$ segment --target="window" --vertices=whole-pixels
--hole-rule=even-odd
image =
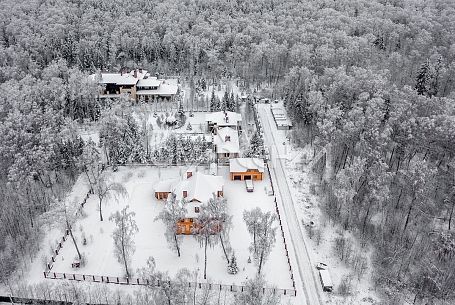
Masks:
[[[200,212],[200,208],[199,207],[195,207],[195,213],[199,213]]]

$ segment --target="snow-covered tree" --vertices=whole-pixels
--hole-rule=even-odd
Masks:
[[[252,235],[253,238],[254,252],[256,252],[256,245],[258,233],[260,231],[262,216],[262,212],[260,208],[257,207],[249,211],[244,211],[243,216],[243,218],[246,224],[248,232]]]
[[[276,241],[276,233],[277,227],[273,225],[277,218],[271,211],[264,213],[258,208],[252,209],[254,210],[244,212],[244,219],[249,233],[254,237],[250,247],[250,251],[253,255],[254,260],[258,268],[258,274],[260,274],[264,263],[271,251]]]
[[[90,138],[85,144],[83,149],[82,154],[78,160],[77,165],[85,174],[90,187],[91,192],[93,192],[93,188],[99,178],[101,174],[103,165],[102,166],[101,160],[100,153],[94,142]]]
[[[239,270],[237,264],[237,262],[236,257],[234,252],[232,252],[231,258],[228,265],[228,273],[231,274],[237,274]]]
[[[235,299],[234,304],[239,305],[276,305],[280,304],[280,295],[277,293],[273,293],[272,289],[268,289],[264,290],[263,288],[267,286],[267,284],[263,277],[258,273],[255,278],[249,279],[245,282],[243,284],[245,287],[244,291],[236,293],[234,297]]]
[[[94,194],[98,196],[99,202],[99,207],[98,205],[99,211],[100,221],[103,221],[102,207],[102,203],[107,199],[113,199],[118,200],[118,196],[126,197],[128,194],[126,190],[122,184],[114,182],[110,180],[109,176],[102,174],[95,183],[93,190],[94,190]]]
[[[180,201],[176,199],[176,195],[172,193],[169,196],[163,209],[160,213],[154,220],[161,220],[164,224],[166,228],[165,235],[167,241],[169,245],[172,250],[177,252],[179,258],[181,254],[180,250],[182,239],[182,235],[177,234],[178,232],[178,222],[184,218],[186,213],[186,210],[184,206],[184,200]]]
[[[124,265],[126,277],[130,278],[130,271],[129,266],[131,258],[135,251],[135,247],[134,236],[139,230],[136,224],[134,212],[128,212],[129,206],[125,206],[120,212],[118,211],[110,216],[109,220],[114,221],[116,226],[112,234],[114,242],[114,254],[117,258],[118,262]]]
[[[255,131],[250,140],[250,144],[244,154],[245,157],[256,158],[262,158],[264,149],[264,144],[262,139],[258,131]]]
[[[230,249],[229,238],[229,234],[232,224],[232,216],[228,214],[227,209],[227,202],[226,198],[213,196],[213,198],[210,198],[204,206],[205,212],[203,213],[210,215],[212,223],[213,230],[212,234],[217,235],[223,250],[227,263],[229,263],[229,255]]]
[[[213,247],[223,239],[219,237],[220,235],[220,230],[222,230],[223,222],[223,217],[228,217],[221,211],[225,208],[217,207],[218,203],[224,204],[225,206],[225,201],[221,201],[217,200],[219,198],[212,198],[205,204],[201,205],[200,210],[201,211],[198,216],[195,220],[194,226],[195,234],[193,235],[200,244],[204,249],[204,279],[207,279],[207,250],[208,246]]]

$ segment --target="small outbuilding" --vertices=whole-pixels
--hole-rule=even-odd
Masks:
[[[262,180],[265,168],[264,160],[257,158],[236,158],[230,160],[230,180]]]

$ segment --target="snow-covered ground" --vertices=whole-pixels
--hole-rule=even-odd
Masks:
[[[328,304],[370,304],[378,299],[371,280],[371,268],[360,278],[352,276],[352,295],[342,296],[338,293],[338,286],[350,275],[355,273],[350,267],[340,260],[334,249],[334,239],[341,234],[349,235],[336,225],[328,221],[324,216],[320,199],[317,195],[310,191],[311,185],[317,184],[308,165],[314,154],[313,150],[309,145],[304,148],[293,145],[290,140],[291,131],[277,130],[272,117],[269,105],[259,104],[258,108],[263,125],[268,137],[273,143],[268,142],[275,147],[269,147],[272,154],[272,161],[281,161],[286,173],[280,180],[289,187],[295,212],[299,222],[299,229],[304,236],[313,270],[315,272],[315,263],[322,262],[328,264],[331,277],[334,284],[334,291],[330,293],[320,291],[321,298]],[[312,226],[313,232],[320,231],[320,240],[315,236],[309,237],[309,226]],[[369,249],[360,249],[366,257],[370,256]],[[301,280],[308,282],[315,279],[307,275]],[[360,247],[354,243],[354,249]],[[268,119],[269,124],[263,122]],[[317,285],[321,286],[318,280]]]
[[[61,273],[79,273],[95,275],[124,276],[122,266],[113,255],[113,241],[111,235],[114,224],[107,219],[110,214],[121,209],[128,204],[131,210],[136,213],[136,221],[140,231],[135,235],[136,251],[132,259],[132,270],[143,267],[148,257],[154,256],[159,271],[167,271],[171,275],[175,275],[179,269],[186,268],[193,271],[199,269],[198,281],[203,282],[204,254],[203,250],[193,236],[185,236],[181,250],[183,254],[180,258],[170,250],[164,236],[164,225],[159,221],[153,221],[163,206],[163,202],[155,199],[152,186],[159,180],[175,177],[183,172],[185,168],[172,167],[159,169],[155,167],[121,167],[118,172],[112,174],[113,180],[123,183],[130,195],[125,199],[111,200],[103,206],[104,221],[100,222],[97,206],[97,197],[93,194],[86,203],[84,210],[85,217],[77,221],[74,232],[80,244],[84,234],[88,242],[86,246],[79,245],[87,258],[87,265],[79,269],[71,269],[71,262],[77,256],[71,240],[66,241],[53,267],[53,271]],[[243,220],[243,211],[258,207],[266,211],[275,211],[273,197],[267,195],[265,189],[270,183],[267,176],[264,181],[255,183],[255,191],[247,194],[243,181],[228,181],[228,167],[220,167],[219,172],[225,179],[224,194],[227,199],[229,212],[233,215],[233,228],[230,233],[232,247],[235,252],[240,270],[237,275],[227,274],[226,263],[220,244],[208,249],[208,262],[207,271],[208,277],[213,283],[232,284],[241,284],[245,279],[254,277],[256,270],[254,263],[247,263],[250,254],[248,250],[251,240]],[[277,241],[264,267],[264,273],[269,285],[281,288],[292,289],[292,284],[285,254],[283,239],[278,231]],[[30,282],[38,282],[43,280],[43,264],[38,264],[42,268],[33,268],[29,274]],[[76,190],[81,185],[75,185]]]

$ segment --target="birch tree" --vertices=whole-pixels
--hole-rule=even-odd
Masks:
[[[109,177],[105,175],[100,175],[94,186],[94,194],[98,196],[99,201],[98,202],[100,221],[103,221],[102,207],[103,201],[111,199],[118,200],[120,195],[120,197],[126,197],[128,194],[126,190],[122,184],[111,181]]]
[[[253,253],[256,253],[257,245],[257,237],[261,228],[262,212],[260,208],[257,207],[252,210],[248,211],[244,211],[243,216],[243,218],[247,227],[248,232],[252,235],[253,239]]]
[[[163,222],[166,228],[165,235],[168,244],[173,251],[177,252],[178,257],[180,257],[181,253],[180,249],[182,240],[182,235],[178,234],[178,222],[184,218],[186,213],[186,210],[184,206],[184,201],[178,201],[175,194],[171,193],[168,198],[165,205],[163,210],[160,213],[155,219],[155,221],[160,220]]]
[[[251,245],[250,249],[253,253],[254,260],[258,267],[258,274],[261,274],[262,268],[264,263],[267,259],[275,243],[276,239],[276,233],[277,227],[273,225],[277,218],[276,214],[272,214],[269,210],[269,212],[263,213],[261,216],[260,228],[258,232],[257,239],[256,251],[254,253],[254,245]]]
[[[112,235],[114,243],[114,254],[117,258],[118,262],[124,265],[126,277],[129,278],[130,274],[129,263],[130,265],[131,258],[135,251],[135,247],[134,236],[139,230],[136,224],[134,212],[128,212],[129,206],[125,206],[122,210],[112,214],[109,218],[110,221],[114,221],[116,227],[113,232]]]
[[[210,204],[208,203],[201,205],[200,209],[201,211],[198,217],[195,219],[194,228],[195,233],[194,236],[196,239],[204,249],[204,279],[207,279],[207,250],[208,246],[212,247],[216,245],[220,239],[218,238],[217,233],[219,229],[220,224],[220,220],[216,218],[216,215],[210,207],[213,203],[213,200]]]

